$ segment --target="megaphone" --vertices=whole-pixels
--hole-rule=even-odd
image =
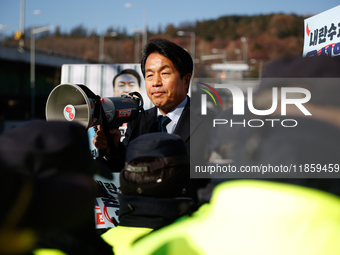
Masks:
[[[48,97],[46,105],[46,120],[50,121],[54,120],[59,121],[74,121],[83,125],[87,128],[102,124],[107,124],[109,128],[114,128],[118,129],[122,124],[134,119],[138,116],[140,111],[143,107],[143,100],[141,95],[137,92],[133,92],[128,95],[123,95],[119,97],[102,98],[94,94],[90,89],[83,85],[69,84],[60,84],[53,89]]]

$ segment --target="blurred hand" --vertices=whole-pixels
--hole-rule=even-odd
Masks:
[[[102,125],[98,125],[97,128],[97,132],[93,140],[93,142],[94,146],[98,149],[101,149],[106,151],[106,153],[109,153],[110,151],[105,135],[104,130]],[[121,137],[121,133],[119,130],[115,129],[112,129],[108,132],[110,132],[110,138],[108,139],[112,139],[117,149]]]

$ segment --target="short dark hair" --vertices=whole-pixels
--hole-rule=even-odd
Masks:
[[[128,74],[132,75],[137,78],[138,84],[140,88],[141,86],[141,80],[140,76],[138,72],[132,69],[125,69],[123,70],[118,74],[114,77],[113,82],[113,87],[115,87],[115,80],[120,76],[124,74]]]
[[[150,40],[144,47],[142,53],[141,68],[144,78],[145,76],[145,66],[146,60],[150,54],[156,52],[162,55],[171,60],[177,70],[179,71],[181,79],[188,73],[192,75],[193,71],[193,61],[189,53],[181,47],[174,43],[165,39],[160,38]]]
[[[262,79],[259,85],[258,94],[261,95],[262,91],[266,91],[266,89],[272,89],[272,87],[295,87],[297,82],[301,88],[302,87],[307,88],[312,95],[309,104],[328,106],[340,107],[340,101],[338,96],[340,92],[339,80],[340,76],[340,57],[333,57],[325,55],[310,57],[305,57],[298,55],[278,59],[271,62],[267,65],[262,76]]]

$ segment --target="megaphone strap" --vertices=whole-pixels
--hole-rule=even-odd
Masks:
[[[81,85],[77,84],[85,93],[89,98],[91,98],[95,99],[97,108],[96,106],[94,110],[94,116],[100,116],[101,113],[102,119],[102,124],[104,133],[108,144],[108,148],[109,148],[112,155],[115,153],[116,148],[114,144],[112,139],[110,139],[110,132],[108,127],[108,123],[105,112],[102,105],[100,96],[94,94],[89,88],[84,85]]]
[[[96,101],[96,105],[100,107],[96,107],[95,106],[93,115],[95,118],[99,118],[100,111],[101,105],[101,100],[100,102],[101,97],[97,95],[96,95],[87,87],[85,85],[77,84],[77,86],[78,86],[84,91],[88,98],[91,98],[95,100]]]
[[[106,117],[106,115],[103,108],[99,100],[100,109],[102,117],[102,124],[105,136],[108,144],[108,148],[110,149],[111,155],[114,155],[117,149],[114,144],[113,139],[110,139],[111,137],[108,125],[108,121]],[[118,127],[117,128],[118,130]]]
[[[144,104],[143,98],[141,94],[139,92],[135,91],[134,92],[130,92],[129,95],[134,96],[134,95],[138,97],[140,100],[139,111],[140,109],[142,116],[143,114],[144,124],[146,128],[147,129],[148,129],[148,125],[145,117]]]

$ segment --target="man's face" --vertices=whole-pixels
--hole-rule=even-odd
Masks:
[[[115,81],[114,92],[114,96],[119,97],[123,94],[127,94],[134,91],[140,92],[140,87],[139,87],[137,78],[135,76],[128,74],[124,74],[119,76],[118,76]]]
[[[189,86],[191,75],[187,73],[181,80],[179,71],[175,67],[171,60],[162,55],[158,53],[151,53],[148,57],[145,64],[145,83],[146,89],[148,96],[155,106],[159,108],[162,114],[166,114],[173,109],[184,100],[187,94],[187,90]]]

